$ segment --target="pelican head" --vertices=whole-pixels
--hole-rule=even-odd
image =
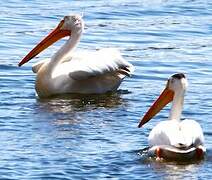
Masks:
[[[185,92],[187,88],[188,84],[187,80],[184,74],[182,73],[177,73],[179,74],[175,74],[171,76],[168,80],[166,88],[173,91],[174,93],[181,92]]]
[[[186,90],[188,85],[187,80],[184,74],[182,73],[178,73],[173,75],[168,79],[168,80],[165,88],[158,98],[153,104],[144,116],[140,122],[138,126],[139,127],[141,127],[151,119],[158,113],[160,112],[160,110],[173,100],[176,94],[183,96]]]
[[[33,58],[45,49],[47,48],[54,43],[62,38],[67,36],[71,36],[73,34],[80,34],[83,32],[84,26],[84,22],[81,15],[68,15],[63,18],[55,29],[51,32],[50,32],[48,36],[47,36],[37,45],[24,57],[18,65],[19,66],[23,65],[24,64]]]
[[[81,33],[83,31],[84,27],[84,22],[81,15],[67,15],[69,16],[65,16],[62,21],[63,21],[63,25],[61,26],[61,30],[69,30],[70,32],[74,32]]]

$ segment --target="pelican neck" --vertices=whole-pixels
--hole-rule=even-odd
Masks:
[[[172,120],[180,121],[181,116],[184,102],[184,97],[185,91],[183,90],[179,90],[181,91],[175,91],[173,100],[170,113],[169,115],[169,119]]]

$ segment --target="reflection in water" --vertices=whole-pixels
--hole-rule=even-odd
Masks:
[[[105,1],[85,1],[79,0],[70,2],[66,0],[59,1],[54,0],[14,1],[2,1],[1,5],[0,30],[2,35],[0,45],[0,83],[1,89],[0,142],[0,179],[127,179],[131,180],[140,179],[211,179],[212,169],[212,152],[208,152],[212,147],[211,121],[212,117],[212,89],[211,82],[212,72],[211,49],[212,41],[211,30],[212,5],[211,1],[191,0],[168,1],[163,0],[161,5],[152,6],[152,1],[144,0],[140,1],[136,0]],[[46,31],[54,27],[56,22],[66,14],[78,13],[85,10],[86,27],[85,35],[79,45],[79,49],[85,50],[94,49],[98,47],[118,47],[125,58],[131,62],[136,68],[134,75],[123,82],[121,88],[131,90],[130,95],[123,92],[92,96],[70,95],[42,100],[34,98],[34,86],[35,76],[31,71],[32,61],[20,69],[16,66],[27,50],[42,38]],[[191,86],[188,93],[184,115],[199,120],[204,129],[207,152],[205,160],[189,164],[178,164],[170,162],[157,162],[148,159],[144,160],[133,151],[147,145],[147,139],[150,129],[159,121],[155,120],[144,129],[137,129],[137,123],[142,115],[162,87],[163,81],[167,76],[177,72],[186,72],[191,82]],[[45,52],[45,57],[50,57],[53,51],[58,48],[59,44]],[[167,116],[167,111],[163,110],[158,118]]]
[[[124,100],[121,98],[121,94],[125,94],[130,92],[126,91],[116,91],[118,92],[103,94],[99,95],[93,94],[93,95],[73,94],[69,94],[57,96],[53,98],[43,99],[39,99],[37,100],[41,109],[45,111],[56,112],[67,113],[75,111],[84,111],[94,109],[99,107],[110,108],[114,108],[124,104]]]
[[[39,133],[47,134],[50,139],[55,142],[62,141],[66,141],[60,146],[65,146],[72,149],[71,153],[82,153],[82,151],[88,152],[86,151],[91,148],[95,154],[96,152],[96,147],[98,152],[101,150],[97,148],[103,148],[107,149],[107,145],[111,143],[113,146],[116,141],[111,134],[117,134],[117,127],[119,127],[116,122],[122,123],[117,117],[121,117],[120,113],[120,109],[125,109],[128,105],[128,101],[123,99],[122,95],[130,92],[126,91],[118,91],[118,92],[99,95],[90,95],[70,94],[52,98],[46,99],[37,99],[37,103],[36,101],[34,111],[35,116],[32,118],[35,120],[37,129],[39,129]],[[108,132],[109,133],[108,137],[103,135]],[[102,131],[103,128],[106,131]]]
[[[92,112],[93,114],[93,120],[95,117],[95,113],[98,118],[99,115],[102,119],[102,114],[104,110],[117,108],[121,106],[122,107],[126,106],[127,101],[126,103],[123,98],[122,100],[121,95],[130,93],[129,91],[125,91],[121,90],[116,92],[98,95],[91,95],[73,94],[69,94],[57,96],[52,98],[44,99],[37,99],[37,105],[36,103],[37,108],[35,108],[36,112],[40,116],[45,115],[44,120],[47,115],[49,120],[52,115],[52,119],[54,119],[54,123],[58,125],[73,124],[77,124],[84,119],[88,118],[89,113],[86,112]]]
[[[163,172],[165,175],[167,179],[184,179],[186,176],[187,178],[190,177],[192,180],[192,176],[197,177],[198,174],[197,173],[203,163],[199,162],[197,162],[193,164],[186,164],[182,163],[182,164],[171,162],[154,162],[156,163],[152,163],[151,166],[155,172],[159,172],[159,173]],[[188,175],[186,174],[189,174],[189,177]]]
[[[203,159],[202,160],[184,161],[169,161],[162,159],[159,160],[155,158],[151,157],[151,158],[147,156],[147,153],[148,147],[141,150],[139,150],[138,154],[141,158],[140,157],[140,161],[142,164],[146,164],[149,167],[156,173],[163,174],[163,177],[167,177],[164,179],[182,179],[186,178],[186,177],[190,179],[198,177],[198,172],[201,167],[208,161],[208,155]]]

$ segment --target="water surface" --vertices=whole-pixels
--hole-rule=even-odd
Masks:
[[[212,3],[208,0],[156,0],[150,1],[146,0],[86,1],[51,0],[42,1],[11,0],[0,2],[1,9],[0,14],[0,102],[0,179],[128,179],[199,179],[209,179],[212,174],[212,132],[212,97],[212,64],[211,60],[212,54]],[[95,96],[85,96],[73,95],[41,100],[36,97],[34,87],[35,76],[31,71],[32,64],[44,58],[49,57],[59,48],[64,41],[58,43],[41,54],[29,63],[20,68],[16,67],[21,58],[52,29],[56,26],[62,17],[71,13],[84,13],[84,19],[86,23],[86,29],[78,48],[90,50],[106,47],[115,47],[120,49],[125,59],[131,62],[136,68],[134,75],[123,82],[118,92]],[[141,129],[137,128],[139,120],[156,97],[164,87],[167,79],[170,75],[177,72],[185,72],[189,81],[189,88],[186,95],[183,116],[189,118],[197,120],[203,128],[205,137],[205,145],[208,150],[206,158],[202,161],[189,164],[183,164],[170,162],[164,163],[143,160],[136,152],[147,146],[147,137],[153,126],[162,119],[167,118],[169,107],[165,108],[157,117]]]

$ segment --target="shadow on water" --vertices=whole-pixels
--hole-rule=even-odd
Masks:
[[[192,176],[196,177],[198,176],[198,170],[201,169],[204,164],[208,164],[212,162],[212,152],[211,150],[207,150],[207,151],[204,158],[200,159],[197,159],[193,160],[193,159],[185,161],[181,160],[182,161],[174,161],[161,159],[157,159],[154,157],[150,157],[147,155],[148,147],[137,151],[137,153],[139,157],[139,164],[141,164],[145,165],[152,170],[157,173],[162,174],[166,176],[166,178],[177,179],[181,179],[189,176],[186,175],[189,171],[190,176],[189,177],[191,178]]]
[[[76,111],[86,111],[93,110],[99,108],[109,108],[107,109],[115,108],[119,106],[123,105],[126,103],[122,97],[120,97],[124,94],[126,94],[130,93],[129,91],[125,90],[120,90],[116,92],[112,92],[98,95],[99,94],[85,94],[87,95],[81,94],[65,94],[49,98],[41,99],[37,99],[38,104],[43,110],[55,112],[59,112],[66,113]]]
[[[82,121],[85,123],[93,123],[103,121],[106,117],[110,117],[112,111],[112,114],[116,108],[124,107],[128,105],[128,101],[125,100],[121,97],[125,94],[131,93],[126,90],[120,90],[118,91],[99,95],[95,94],[86,95],[78,94],[67,94],[44,99],[37,99],[36,107],[34,108],[35,112],[33,113],[39,118],[35,118],[39,121],[44,121],[48,119],[53,123],[58,125],[71,124],[80,125]]]

